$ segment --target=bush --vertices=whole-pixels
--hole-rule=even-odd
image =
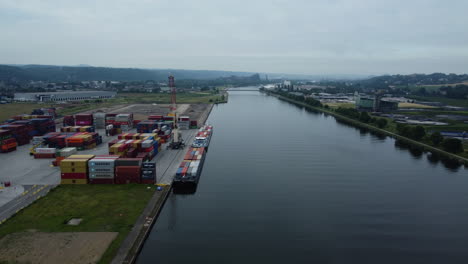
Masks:
[[[361,112],[359,118],[360,121],[365,123],[369,123],[371,119],[371,118],[367,112]]]
[[[442,141],[442,148],[447,151],[449,152],[456,153],[463,152],[463,145],[461,140],[453,138],[447,138]]]
[[[444,140],[444,139],[440,132],[435,132],[430,135],[430,139],[433,144],[437,146],[438,145]]]
[[[348,108],[338,107],[335,111],[340,114],[346,116],[350,118],[357,119],[359,119],[361,115],[359,111],[355,109],[351,108]]]
[[[421,140],[426,134],[424,127],[420,126],[415,126],[417,127],[410,126],[403,124],[398,123],[396,129],[398,134],[402,136],[410,138],[416,140]]]
[[[388,123],[386,119],[382,118],[378,118],[380,119],[377,119],[376,123],[379,128],[383,128],[387,126]]]
[[[412,138],[417,140],[421,140],[426,134],[424,127],[418,125],[418,126],[412,128]]]

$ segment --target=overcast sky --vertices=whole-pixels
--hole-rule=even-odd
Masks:
[[[202,69],[313,74],[359,74],[452,72],[457,73],[468,73],[468,0],[271,0],[163,0],[157,1],[125,0],[0,0],[0,63],[19,64],[45,64],[68,65],[87,64],[98,66],[156,68]]]

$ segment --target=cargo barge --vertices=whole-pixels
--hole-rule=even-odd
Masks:
[[[213,127],[205,125],[199,131],[194,141],[184,157],[184,159],[177,170],[176,174],[173,181],[173,186],[174,190],[184,188],[193,188],[197,186],[199,181],[200,176],[202,171],[208,147],[211,140],[212,135],[213,131]]]

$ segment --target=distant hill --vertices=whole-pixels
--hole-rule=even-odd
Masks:
[[[167,76],[171,74],[177,76],[177,79],[213,79],[234,76],[239,76],[243,77],[252,75],[252,73],[242,72],[217,71],[205,70],[189,70],[167,69],[147,69],[125,68],[92,67],[86,66],[82,67],[66,66],[32,65],[0,65],[0,80],[7,81],[27,81],[32,80],[36,81],[40,80],[47,81],[88,81],[93,80],[112,81],[110,80],[119,81],[167,80]]]
[[[233,76],[244,77],[254,74],[253,72],[246,72],[207,70],[160,69],[119,68],[101,67],[95,67],[83,64],[75,66],[41,65],[0,64],[0,81],[27,81],[31,80],[38,81],[38,80],[55,82],[60,81],[89,81],[93,80],[112,81],[134,81],[155,80],[159,81],[166,80],[168,75],[173,74],[179,80],[183,79],[202,80],[224,78],[229,78]],[[342,79],[347,80],[368,78],[368,76],[362,75],[314,75],[294,74],[272,73],[261,73],[260,79],[265,80],[266,76],[271,80],[325,80],[323,79],[333,80]]]
[[[431,74],[422,74],[400,75],[386,75],[374,77],[363,81],[365,83],[370,83],[376,85],[400,86],[403,85],[403,86],[410,85],[408,86],[417,85],[442,85],[451,84],[462,83],[468,80],[468,74],[463,74],[459,75],[455,74],[433,73]]]

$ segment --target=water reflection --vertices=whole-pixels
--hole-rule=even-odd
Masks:
[[[193,184],[195,185],[190,185],[179,187],[174,187],[173,189],[173,193],[176,194],[195,194],[197,190],[198,185]]]
[[[439,163],[440,162],[443,166],[451,171],[458,171],[459,169],[463,164],[458,161],[459,160],[452,159],[436,153],[429,152],[427,155],[427,159],[430,163],[431,164],[435,165]],[[423,149],[417,146],[413,146],[413,145],[408,143],[401,140],[396,140],[395,142],[395,146],[397,149],[404,150],[408,150],[411,155],[416,158],[421,158],[423,153]]]
[[[440,158],[438,154],[430,152],[429,154],[428,152],[427,159],[431,164],[436,165],[440,162]]]
[[[449,158],[443,158],[441,159],[443,166],[451,171],[455,172],[459,170],[462,165],[459,161]]]
[[[410,146],[409,149],[410,154],[414,157],[418,159],[420,159],[421,158],[423,154],[423,150],[421,148],[414,146]]]

